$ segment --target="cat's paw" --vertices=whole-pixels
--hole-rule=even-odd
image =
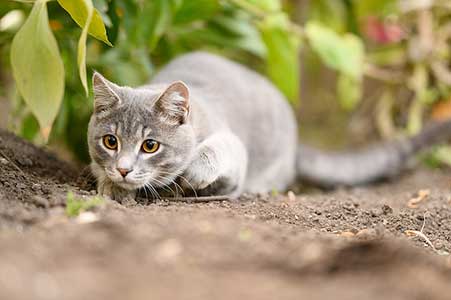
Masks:
[[[183,174],[181,183],[183,187],[189,190],[202,190],[206,188],[215,182],[216,182],[220,175],[221,175],[218,166],[216,154],[215,152],[206,147],[199,152],[197,156]]]
[[[109,184],[104,184],[103,186],[99,186],[98,191],[99,194],[104,197],[110,200],[116,201],[122,204],[127,205],[132,204],[136,204],[136,191],[132,191],[126,190],[116,186],[111,183]]]

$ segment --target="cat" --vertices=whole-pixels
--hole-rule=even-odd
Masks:
[[[298,178],[305,179],[323,186],[354,185],[367,183],[398,174],[412,155],[426,146],[451,137],[451,121],[443,122],[427,128],[417,136],[374,146],[356,153],[327,153],[298,143],[298,131],[295,116],[288,102],[275,86],[261,75],[243,66],[219,56],[203,52],[195,52],[178,57],[161,70],[148,85],[135,88],[117,86],[98,73],[93,74],[94,110],[89,124],[88,135],[89,152],[92,159],[91,169],[97,180],[99,193],[119,201],[134,198],[138,189],[144,188],[154,194],[160,189],[178,184],[185,192],[194,191],[196,195],[223,195],[238,196],[241,192],[262,193],[274,190],[284,190]]]

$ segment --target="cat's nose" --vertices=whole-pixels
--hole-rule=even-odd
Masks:
[[[117,168],[117,169],[121,175],[121,176],[125,178],[129,173],[133,171],[133,169],[119,168]]]

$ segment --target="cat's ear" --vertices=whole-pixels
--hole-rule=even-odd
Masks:
[[[119,104],[120,104],[120,99],[116,91],[119,87],[113,83],[104,78],[100,73],[94,71],[93,77],[94,103],[94,112],[97,113],[103,112],[113,108]]]
[[[184,124],[188,119],[190,109],[189,90],[187,86],[181,81],[177,81],[169,85],[169,86],[158,98],[155,104],[156,109],[164,121],[168,122],[174,125],[180,124]]]

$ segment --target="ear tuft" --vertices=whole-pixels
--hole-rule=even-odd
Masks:
[[[119,87],[113,83],[104,78],[100,73],[94,71],[93,77],[94,103],[94,113],[100,113],[109,110],[113,108],[120,103],[120,99],[116,91]]]
[[[189,90],[187,86],[182,81],[178,81],[169,85],[169,87],[161,94],[157,100],[155,105],[162,119],[167,122],[173,125],[178,125],[182,124],[186,122],[188,118],[190,109],[189,96]]]

